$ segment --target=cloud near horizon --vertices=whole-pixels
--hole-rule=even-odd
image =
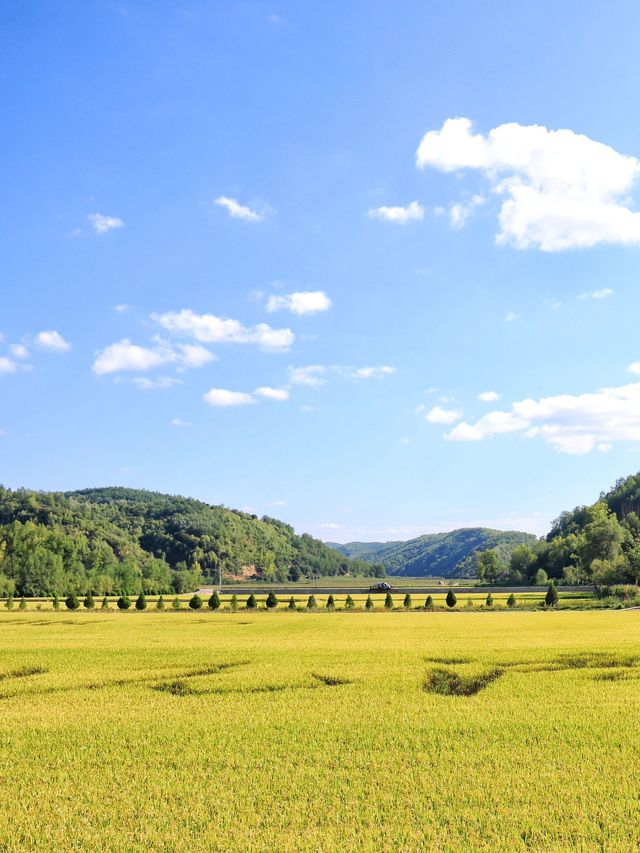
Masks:
[[[551,130],[543,126],[507,123],[490,130],[488,135],[473,132],[470,118],[448,118],[440,129],[426,132],[416,152],[416,164],[419,169],[431,167],[447,173],[475,169],[486,177],[493,193],[502,199],[496,243],[509,244],[518,249],[535,248],[548,252],[591,247],[600,243],[634,245],[640,244],[640,214],[632,209],[629,197],[640,181],[640,161],[632,156],[623,155],[607,145],[567,129]]]
[[[616,442],[640,441],[640,383],[631,383],[621,386],[603,388],[595,392],[576,395],[566,394],[515,402],[508,411],[492,411],[473,423],[461,422],[444,437],[451,441],[478,442],[499,435],[518,434],[530,439],[541,438],[559,452],[572,455],[582,455],[596,449],[607,453]],[[640,373],[640,363],[633,363],[628,369],[633,373]]]

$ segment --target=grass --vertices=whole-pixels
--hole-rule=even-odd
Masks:
[[[0,822],[0,850],[120,850],[355,851],[436,850],[442,851],[633,850],[640,835],[637,721],[640,710],[640,616],[633,612],[372,613],[283,614],[133,613],[0,612],[0,792],[7,807]]]

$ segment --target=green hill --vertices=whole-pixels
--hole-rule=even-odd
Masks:
[[[273,518],[257,516],[187,498],[128,488],[101,488],[61,493],[0,489],[0,594],[39,595],[83,593],[90,588],[94,594],[187,591],[195,589],[204,581],[217,579],[220,573],[228,578],[254,575],[265,582],[295,580],[302,576],[374,573],[369,563],[350,560],[307,534],[296,535],[292,527]]]
[[[476,574],[475,553],[495,549],[501,563],[507,564],[514,547],[524,544],[532,545],[537,541],[535,535],[514,531],[501,531],[484,528],[464,528],[446,533],[428,534],[407,541],[373,542],[369,543],[353,542],[342,545],[327,543],[345,556],[382,564],[390,575],[408,576],[455,577],[468,577]]]

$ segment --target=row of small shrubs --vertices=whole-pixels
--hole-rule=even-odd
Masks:
[[[311,594],[308,598],[306,608],[299,608],[293,595],[289,600],[287,609],[293,611],[301,609],[312,610],[319,609],[315,595]],[[558,594],[554,584],[550,582],[544,604],[548,607],[555,607],[558,602]],[[207,599],[207,608],[214,611],[222,608],[222,602],[217,590]],[[70,594],[64,601],[65,607],[73,612],[81,607],[80,599],[74,594]],[[197,593],[188,601],[188,607],[195,611],[202,609],[205,602]],[[132,600],[124,594],[117,599],[116,605],[119,610],[126,611],[132,607]],[[147,601],[144,593],[140,593],[133,605],[136,610],[143,611],[147,609]],[[273,592],[269,592],[265,602],[266,608],[272,610],[278,606],[279,600]],[[457,596],[451,587],[445,599],[447,605],[451,610],[457,606]],[[81,604],[85,609],[92,610],[97,606],[92,594],[88,593]],[[248,597],[245,603],[245,609],[258,609],[257,597],[252,593]],[[407,611],[413,608],[412,595],[405,593],[402,607]],[[392,594],[387,593],[384,602],[384,608],[388,610],[395,609]],[[351,595],[346,596],[344,610],[353,610],[357,606]],[[432,595],[427,595],[424,605],[424,610],[436,610]],[[181,610],[183,602],[177,595],[171,602],[170,607],[174,610]],[[331,593],[326,600],[325,609],[334,610],[336,606],[334,597]],[[164,610],[168,606],[161,595],[155,603],[156,610]],[[230,601],[230,610],[239,610],[238,596],[234,594]],[[515,596],[512,592],[505,603],[511,608],[518,606]],[[365,601],[365,610],[373,610],[375,605],[370,594]],[[485,606],[490,609],[495,603],[490,591],[485,600]],[[102,600],[100,609],[109,610],[109,600],[106,595]],[[60,600],[56,594],[52,601],[54,610],[60,610]],[[26,598],[20,598],[19,608],[23,610],[27,608]],[[13,600],[10,596],[4,605],[9,609],[13,608]]]

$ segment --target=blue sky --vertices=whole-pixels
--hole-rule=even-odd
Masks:
[[[4,485],[59,490],[114,483],[180,493],[281,518],[326,540],[392,539],[476,524],[545,532],[551,519],[640,468],[640,346],[638,339],[640,232],[640,118],[636,115],[638,3],[346,2],[35,2],[5,9],[0,40],[3,115],[0,224],[2,307],[0,315],[0,461]]]

